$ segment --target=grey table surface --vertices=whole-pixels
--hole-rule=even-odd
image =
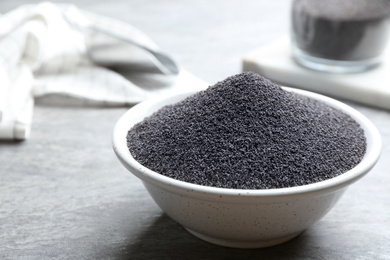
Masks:
[[[356,259],[390,259],[390,112],[352,103],[348,103],[371,119],[378,128],[383,138],[383,154],[376,167],[364,178],[349,188],[341,200],[329,214],[292,241],[269,248],[249,250],[220,247],[195,238],[163,213],[151,199],[139,180],[127,172],[115,157],[111,147],[111,132],[116,121],[128,108],[100,108],[44,105],[38,102],[35,106],[31,138],[24,142],[0,142],[0,259]],[[176,58],[182,67],[204,80],[214,83],[241,71],[241,57],[248,51],[288,33],[290,1],[247,0],[243,1],[202,1],[112,0],[73,0],[79,7],[101,14],[111,16],[132,24],[146,33],[161,47]],[[4,13],[22,4],[38,2],[25,0],[2,0],[0,4],[0,12]]]

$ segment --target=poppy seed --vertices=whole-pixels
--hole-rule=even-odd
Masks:
[[[251,72],[245,72],[228,78],[175,104],[165,106],[130,129],[127,136],[127,144],[130,152],[137,161],[146,167],[160,174],[179,180],[196,184],[222,188],[245,189],[267,189],[300,186],[329,179],[348,171],[360,162],[366,151],[366,141],[363,129],[348,115],[322,102],[283,89],[278,85],[259,75]]]

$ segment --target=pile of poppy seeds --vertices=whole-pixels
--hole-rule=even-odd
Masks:
[[[142,165],[158,173],[178,180],[206,186],[239,189],[268,189],[300,186],[329,179],[348,171],[360,162],[366,151],[366,141],[363,129],[348,115],[324,103],[283,89],[271,81],[253,72],[245,72],[228,78],[175,104],[165,106],[130,129],[127,136],[127,145],[133,157]]]

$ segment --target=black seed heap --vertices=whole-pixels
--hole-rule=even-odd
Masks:
[[[390,0],[323,0],[319,1],[307,0],[294,0],[292,7],[292,29],[294,41],[299,48],[312,56],[328,59],[351,61],[357,61],[370,59],[378,57],[387,45],[387,41],[390,28]]]
[[[266,189],[298,186],[322,181],[346,172],[360,162],[366,150],[366,142],[363,130],[351,117],[325,104],[298,94],[286,91],[271,81],[254,73],[247,72],[232,76],[178,103],[164,107],[129,130],[127,137],[127,144],[132,155],[137,161],[146,167],[163,175],[183,181],[201,185],[237,189]]]

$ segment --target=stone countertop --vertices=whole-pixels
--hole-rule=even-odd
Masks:
[[[321,220],[292,241],[270,248],[250,250],[226,248],[207,243],[194,237],[164,214],[152,200],[137,178],[129,174],[116,158],[111,147],[111,134],[116,121],[128,108],[99,108],[43,105],[38,102],[35,106],[31,138],[24,142],[0,142],[0,259],[335,259],[390,259],[390,160],[390,112],[349,103],[369,118],[378,127],[383,139],[383,154],[376,167],[364,178],[350,187],[335,208]],[[242,54],[288,33],[289,15],[289,1],[268,1],[264,0],[248,1],[196,1],[86,0],[74,1],[81,8],[120,19],[137,27],[148,35],[161,47],[176,58],[182,67],[204,80],[214,83],[240,71]],[[4,13],[22,4],[39,1],[15,0],[0,2],[0,12]]]

